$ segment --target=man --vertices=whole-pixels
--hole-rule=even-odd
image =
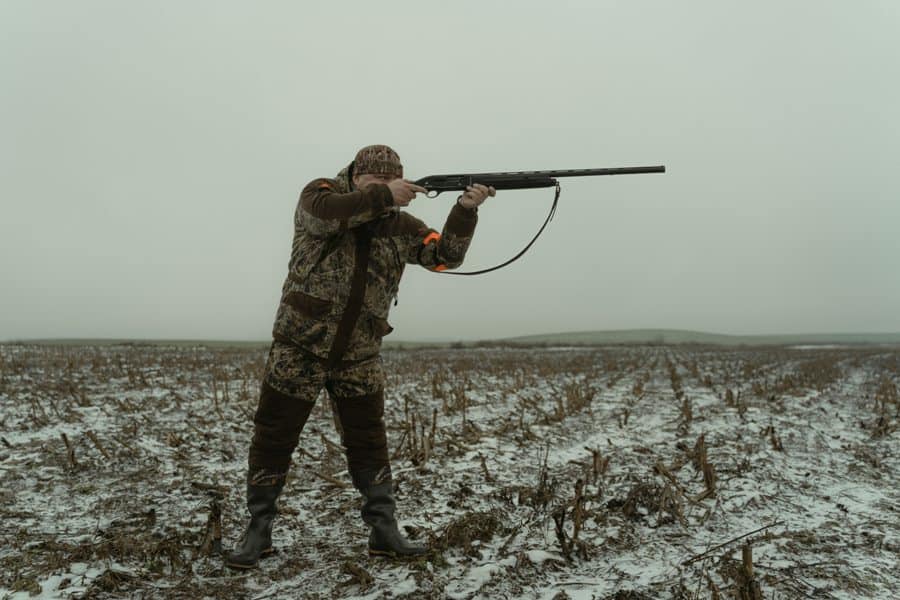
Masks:
[[[254,568],[260,558],[272,553],[271,534],[277,504],[299,436],[322,387],[328,390],[353,483],[363,496],[362,518],[370,528],[369,554],[408,557],[424,554],[425,548],[410,544],[398,530],[383,416],[385,379],[379,354],[382,337],[392,330],[387,320],[391,302],[395,300],[405,264],[418,264],[435,271],[456,268],[462,263],[477,222],[477,207],[496,191],[480,184],[468,188],[451,210],[441,234],[400,209],[426,190],[404,179],[398,154],[384,144],[361,148],[354,161],[333,179],[315,179],[303,189],[295,214],[292,252],[273,331],[273,340],[263,378],[248,461],[247,500],[251,521],[237,549],[225,561],[234,568]]]

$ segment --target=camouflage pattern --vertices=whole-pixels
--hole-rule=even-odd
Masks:
[[[351,473],[389,468],[383,412],[384,407],[383,390],[385,379],[380,356],[341,368],[331,369],[293,344],[275,341],[270,350],[261,389],[260,398],[254,418],[254,433],[248,454],[249,472],[255,485],[273,485],[283,480],[302,431],[323,388],[327,390],[336,425],[346,451]]]
[[[247,483],[251,485],[264,487],[282,485],[284,484],[288,473],[288,470],[274,471],[261,466],[248,470]]]
[[[316,179],[306,186],[300,196],[294,219],[295,231],[288,275],[282,289],[282,295],[273,330],[275,338],[296,344],[308,353],[325,360],[336,355],[342,361],[357,361],[375,356],[379,352],[382,338],[392,331],[388,318],[392,302],[397,296],[400,280],[406,264],[417,264],[432,270],[452,269],[462,264],[477,222],[477,212],[455,204],[440,235],[417,218],[393,207],[392,195],[386,185],[376,184],[361,190],[353,189],[350,167],[346,167],[333,179]],[[350,298],[360,231],[371,237],[364,287],[360,297]],[[347,340],[336,339],[341,320],[354,304],[362,305]]]
[[[392,175],[399,178],[403,178],[403,168],[398,154],[392,149],[385,145],[373,145],[362,148],[357,154],[354,161],[354,172],[359,175],[366,174],[381,174]]]
[[[462,265],[477,222],[477,212],[455,204],[440,234],[414,217],[395,208],[389,186],[377,183],[360,190],[353,188],[353,163],[332,179],[315,179],[302,190],[295,213],[292,252],[273,329],[274,342],[269,354],[254,422],[254,434],[248,458],[252,473],[279,474],[286,472],[300,435],[323,386],[328,392],[354,484],[372,480],[371,473],[390,473],[383,417],[385,379],[379,355],[382,337],[392,331],[387,319],[406,264],[417,264],[435,271]],[[385,146],[375,150],[363,149],[360,163],[366,169],[401,169],[398,156]]]
[[[323,388],[327,386],[329,393],[337,397],[346,398],[373,394],[383,388],[385,381],[381,358],[377,356],[341,369],[330,371],[319,361],[305,353],[298,347],[288,343],[274,342],[269,353],[263,381],[277,391],[300,402],[314,403]]]

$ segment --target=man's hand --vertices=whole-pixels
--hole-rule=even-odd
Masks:
[[[408,206],[411,201],[415,198],[416,193],[427,193],[426,189],[407,180],[403,179],[395,179],[387,184],[392,193],[395,206],[403,207]]]
[[[496,195],[496,191],[494,187],[490,187],[477,183],[471,186],[467,186],[466,192],[458,199],[459,204],[468,209],[473,209],[479,206],[490,196],[492,197]]]

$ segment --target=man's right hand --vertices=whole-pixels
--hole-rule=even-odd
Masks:
[[[407,180],[403,179],[395,179],[387,184],[392,193],[395,206],[403,207],[408,206],[415,197],[417,193],[427,193],[426,189]]]

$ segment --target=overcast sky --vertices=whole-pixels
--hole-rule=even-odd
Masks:
[[[297,193],[312,178],[335,175],[364,144],[386,143],[398,150],[410,179],[434,173],[666,165],[667,174],[564,179],[558,214],[532,250],[515,265],[483,277],[462,278],[408,268],[391,319],[397,340],[486,338],[575,330],[674,328],[736,333],[900,332],[900,1],[476,1],[432,2],[0,1],[0,340],[53,337],[268,339],[287,265]],[[503,191],[484,205],[465,268],[489,267],[520,250],[541,224],[552,199],[552,190]],[[455,197],[415,200],[408,210],[439,230]]]

